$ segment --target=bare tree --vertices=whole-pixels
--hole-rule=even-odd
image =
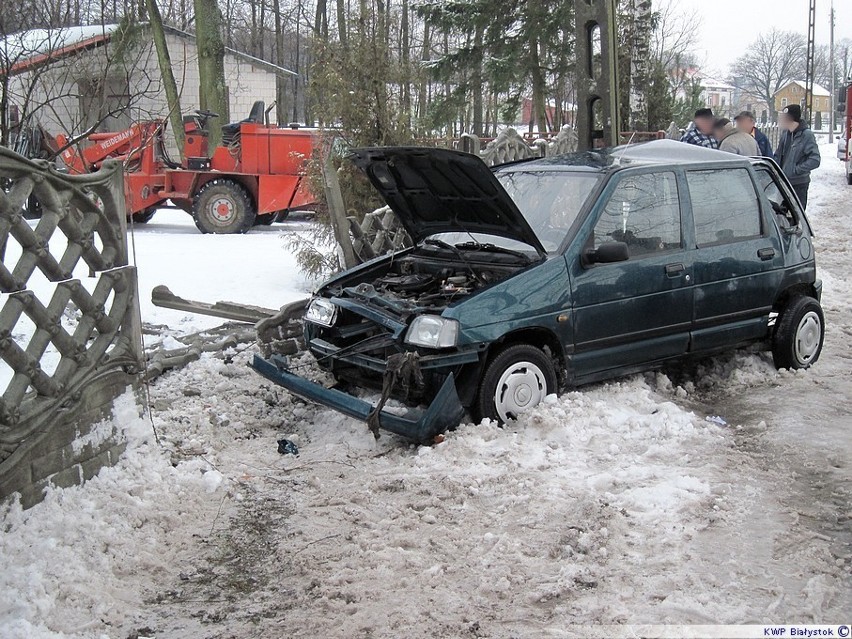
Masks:
[[[182,158],[184,154],[184,132],[182,120],[180,97],[174,75],[170,53],[168,48],[161,15],[159,8],[155,0],[145,0],[150,26],[157,55],[158,66],[161,73],[169,111],[169,117],[178,150]]]
[[[701,25],[701,19],[696,9],[685,10],[674,0],[666,0],[660,4],[653,16],[654,27],[651,41],[650,56],[654,63],[671,74],[674,79],[683,74],[677,73],[681,68],[695,63],[693,52],[697,43],[697,38]],[[682,86],[675,86],[676,90]]]
[[[732,74],[734,83],[737,87],[767,103],[772,111],[774,95],[787,83],[802,73],[806,46],[805,37],[798,33],[773,29],[760,35],[732,65]]]

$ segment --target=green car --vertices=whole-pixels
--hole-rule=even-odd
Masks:
[[[305,314],[305,342],[321,366],[349,385],[383,389],[378,407],[337,388],[328,389],[294,374],[282,358],[255,359],[256,370],[301,396],[422,442],[457,424],[467,409],[474,418],[508,422],[560,389],[652,369],[681,358],[721,352],[753,344],[765,345],[779,368],[807,368],[818,360],[825,335],[811,229],[791,186],[771,159],[747,158],[670,141],[655,142],[514,163],[489,169],[478,157],[450,150],[419,148],[372,148],[353,151],[352,158],[384,197],[410,235],[413,246],[342,273],[320,287]],[[381,409],[389,395],[428,408],[403,414]]]

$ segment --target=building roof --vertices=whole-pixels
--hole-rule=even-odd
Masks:
[[[705,88],[713,88],[723,90],[728,90],[732,91],[736,89],[734,86],[728,83],[713,77],[707,76],[699,76],[701,86]]]
[[[830,96],[830,92],[820,85],[815,83],[814,82],[813,89],[813,96],[821,96],[828,97]],[[806,82],[803,80],[792,80],[784,85],[775,95],[776,95],[790,86],[795,84],[801,87],[803,91],[806,90]]]
[[[0,41],[0,71],[14,76],[41,64],[99,46],[109,39],[119,25],[106,25],[68,27],[57,29],[36,29],[9,35]]]
[[[118,24],[66,27],[54,29],[37,29],[17,33],[0,40],[0,73],[15,75],[49,62],[100,46],[109,41],[112,36],[119,28]],[[264,69],[274,74],[296,76],[295,72],[237,50],[225,47],[226,53],[253,65]],[[164,24],[164,30],[172,35],[194,41],[194,35]]]

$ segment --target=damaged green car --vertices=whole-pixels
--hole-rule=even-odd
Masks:
[[[375,148],[355,150],[352,157],[398,216],[414,245],[344,272],[320,287],[305,314],[305,342],[320,366],[351,386],[382,389],[382,399],[376,406],[337,388],[325,388],[294,373],[284,358],[254,359],[253,368],[293,393],[422,443],[460,422],[467,409],[475,420],[487,418],[507,423],[558,390],[657,367],[682,357],[715,353],[757,343],[772,351],[777,367],[805,369],[817,361],[823,344],[824,324],[810,226],[791,187],[771,159],[751,159],[668,141],[519,162],[490,169],[476,156],[450,150],[422,148]],[[405,415],[382,409],[388,396],[398,397],[414,408]]]

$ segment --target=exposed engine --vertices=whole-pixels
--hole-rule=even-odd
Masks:
[[[437,261],[415,256],[406,256],[394,262],[386,274],[372,282],[372,286],[377,292],[426,307],[445,306],[455,299],[467,296],[477,290],[502,280],[518,270],[519,266],[512,266],[441,260]]]

